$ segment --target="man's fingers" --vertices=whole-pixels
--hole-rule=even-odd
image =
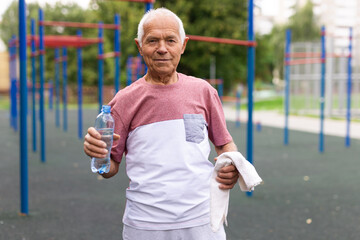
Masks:
[[[221,184],[220,183],[219,188],[225,190],[232,189],[234,187],[235,183],[234,183],[230,185],[227,185]]]
[[[234,165],[230,165],[220,169],[217,174],[216,181],[220,183],[219,188],[222,189],[232,189],[236,183],[239,177],[239,173]]]
[[[217,175],[219,178],[226,179],[233,179],[238,177],[239,173],[237,171],[225,172],[221,172],[219,171]]]
[[[106,154],[102,154],[95,152],[90,151],[92,150],[86,149],[84,147],[84,151],[89,157],[94,158],[92,157],[99,158],[105,158],[106,156]]]
[[[102,154],[106,154],[107,152],[106,146],[105,142],[101,141],[102,140],[98,140],[96,141],[91,142],[89,141],[85,141],[84,144],[84,148],[92,152],[94,152]]]
[[[97,139],[101,139],[101,134],[93,127],[88,128],[88,131],[87,131],[90,136]]]
[[[224,173],[237,171],[236,167],[235,166],[231,164],[231,165],[223,167],[218,171]]]
[[[88,133],[89,134],[86,134],[85,138],[85,142],[89,143],[90,145],[94,145],[101,148],[105,148],[106,147],[106,143],[105,142],[101,140],[101,135],[99,139],[97,138],[96,138]]]
[[[113,140],[117,140],[120,139],[120,135],[114,133],[113,136]]]

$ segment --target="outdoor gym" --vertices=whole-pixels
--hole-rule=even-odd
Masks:
[[[0,98],[7,98],[9,102],[8,108],[0,110],[2,135],[1,139],[0,239],[119,239],[122,232],[121,220],[126,202],[125,193],[129,180],[125,172],[125,157],[116,177],[106,180],[90,171],[90,159],[83,153],[83,140],[87,128],[93,125],[102,105],[107,103],[118,91],[132,84],[146,73],[147,67],[140,55],[129,54],[121,41],[128,25],[122,19],[122,14],[115,12],[111,22],[73,22],[66,19],[47,20],[47,13],[40,8],[36,19],[26,17],[27,5],[26,0],[18,0],[18,34],[13,36],[7,44],[9,73],[9,91]],[[228,129],[240,151],[256,168],[264,181],[254,192],[242,193],[237,185],[231,190],[226,232],[228,239],[356,239],[360,232],[360,201],[358,180],[360,167],[360,82],[354,63],[354,57],[356,50],[354,29],[348,28],[347,48],[337,48],[334,43],[336,37],[328,35],[325,26],[320,26],[318,40],[306,42],[297,42],[289,28],[284,35],[284,50],[281,54],[283,58],[284,78],[282,89],[275,92],[282,98],[281,110],[270,111],[257,108],[262,100],[255,86],[256,73],[263,69],[256,69],[257,56],[254,51],[262,45],[255,37],[254,0],[247,1],[246,39],[238,39],[222,36],[204,36],[196,32],[187,32],[190,45],[199,42],[209,48],[223,48],[228,45],[245,49],[245,59],[246,79],[245,84],[234,84],[229,89],[229,80],[214,72],[217,66],[210,58],[209,75],[203,78],[216,88],[222,102]],[[86,51],[91,52],[96,69],[96,92],[91,92],[92,105],[84,105],[84,70],[92,64],[83,61]],[[76,60],[76,84],[72,86],[75,100],[69,103],[69,51]],[[145,11],[162,6],[155,0],[117,1],[119,8],[128,1],[135,7],[143,6]],[[74,35],[46,34],[49,28],[73,29]],[[217,152],[212,148],[209,160],[213,162]],[[46,65],[52,65],[53,72],[46,73]],[[46,61],[46,55],[51,53],[54,61]],[[110,1],[102,1],[103,7]],[[104,78],[111,79],[105,84]]]

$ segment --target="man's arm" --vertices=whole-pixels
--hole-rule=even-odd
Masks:
[[[220,169],[218,172],[218,175],[216,179],[220,184],[219,188],[222,189],[232,189],[234,185],[235,185],[237,181],[239,176],[239,173],[233,164]],[[233,141],[221,146],[215,146],[215,150],[216,150],[218,156],[225,152],[227,152],[238,151],[236,146],[234,142]],[[217,158],[215,158],[216,162]]]
[[[95,128],[91,127],[88,130],[88,132],[85,137],[84,144],[84,150],[85,154],[89,156],[91,158],[95,157],[96,158],[105,158],[107,154],[106,144],[105,142],[101,140],[101,135]],[[111,159],[110,169],[108,173],[101,174],[105,178],[109,178],[117,174],[119,167],[119,162],[115,161]],[[112,139],[116,140],[120,138],[119,134],[114,134]]]

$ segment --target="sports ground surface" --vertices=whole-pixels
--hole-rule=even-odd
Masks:
[[[226,229],[228,240],[295,240],[299,239],[318,240],[351,240],[360,239],[360,140],[353,139],[351,148],[344,148],[344,138],[332,136],[325,136],[325,151],[322,155],[318,151],[318,134],[290,131],[290,146],[283,146],[283,133],[281,129],[263,126],[260,132],[254,130],[254,164],[265,183],[257,187],[252,197],[248,197],[236,187],[231,192],[228,220],[229,225]],[[90,160],[83,154],[82,145],[83,141],[77,138],[76,111],[69,111],[69,128],[67,133],[55,128],[53,112],[47,112],[46,142],[47,148],[47,163],[41,163],[38,150],[35,154],[31,149],[31,128],[28,129],[29,145],[29,216],[20,216],[19,163],[19,136],[9,126],[9,116],[7,111],[0,111],[0,181],[0,240],[76,240],[121,239],[122,225],[121,221],[125,203],[125,190],[129,181],[124,172],[124,162],[118,175],[111,179],[103,180],[90,171]],[[246,125],[236,128],[234,122],[228,122],[228,127],[241,152],[246,156]],[[84,129],[94,124],[96,110],[87,110],[84,114]]]

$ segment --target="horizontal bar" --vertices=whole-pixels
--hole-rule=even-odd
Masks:
[[[258,44],[254,41],[249,41],[232,39],[220,38],[211,37],[201,36],[191,35],[187,35],[187,38],[188,36],[190,40],[196,41],[211,42],[218,43],[235,45],[248,46],[255,46]]]
[[[207,79],[205,80],[211,84],[222,84],[223,82],[223,80],[221,79]]]
[[[300,58],[312,58],[321,57],[321,53],[319,52],[295,52],[293,53],[285,54],[285,57]],[[349,55],[343,54],[330,53],[326,54],[326,57],[336,58],[345,57],[349,57]]]
[[[44,26],[60,26],[65,27],[84,28],[99,28],[101,27],[105,29],[120,29],[118,25],[114,24],[108,24],[90,23],[73,22],[55,21],[39,21],[38,24]]]
[[[98,59],[102,59],[111,58],[115,57],[120,56],[120,52],[107,52],[109,53],[105,53],[103,54],[98,56]]]
[[[285,61],[285,65],[295,65],[310,64],[321,63],[325,63],[325,59],[316,58],[310,59],[311,58],[307,59],[298,59],[289,61]]]

